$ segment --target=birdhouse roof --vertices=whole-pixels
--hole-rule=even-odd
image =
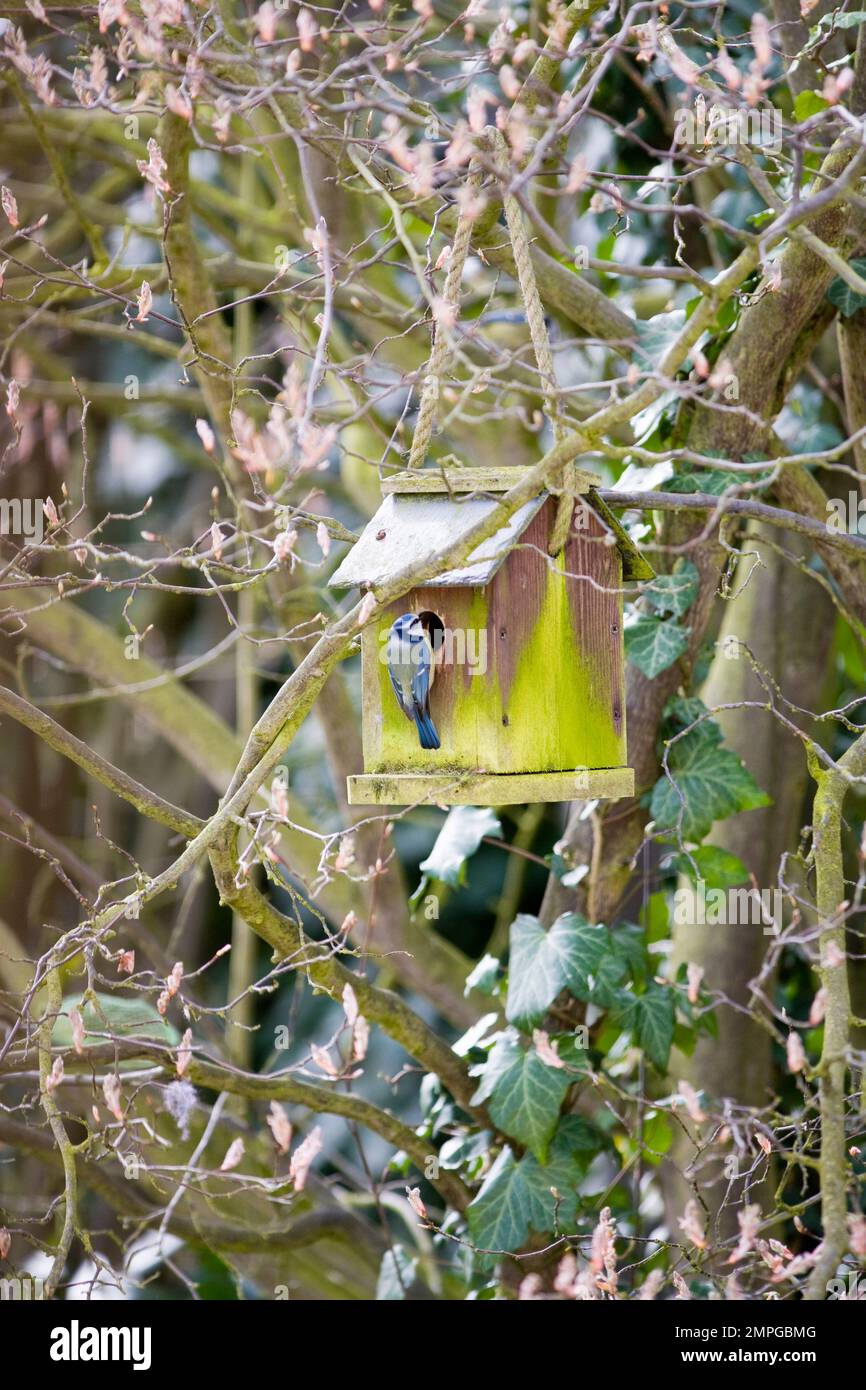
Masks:
[[[469,532],[476,523],[492,514],[498,504],[495,494],[507,491],[528,469],[513,468],[463,468],[398,474],[383,482],[384,500],[328,583],[335,588],[384,584],[413,561],[421,564]],[[543,492],[517,510],[495,534],[479,545],[460,568],[446,570],[430,582],[436,585],[476,587],[486,586],[550,494]],[[611,530],[623,555],[623,573],[626,578],[651,578],[654,574],[622,526],[594,496],[589,503]],[[576,492],[585,493],[602,481],[593,474],[576,471]]]

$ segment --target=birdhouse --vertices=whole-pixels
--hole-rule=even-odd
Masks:
[[[569,540],[555,560],[547,552],[558,499],[545,492],[521,507],[497,533],[477,547],[460,568],[447,570],[386,608],[362,633],[362,712],[364,773],[348,778],[349,804],[409,805],[421,802],[495,805],[588,798],[614,798],[634,794],[633,771],[627,766],[622,581],[651,578],[654,572],[592,489],[600,479],[577,471],[575,510]],[[412,562],[429,560],[497,508],[496,494],[506,492],[525,470],[514,468],[457,468],[403,473],[384,481],[384,501],[329,582],[335,588],[377,589]],[[422,695],[439,747],[422,746],[423,734],[394,690],[392,626],[398,618],[403,617],[416,635],[425,665]]]

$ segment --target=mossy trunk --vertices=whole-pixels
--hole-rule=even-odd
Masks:
[[[805,709],[821,708],[834,624],[834,610],[828,597],[813,579],[761,543],[762,529],[752,526],[743,548],[747,556],[758,550],[765,568],[747,584],[744,580],[753,559],[743,559],[740,568],[740,588],[726,608],[716,657],[701,695],[709,707],[767,699],[745,650],[748,646],[758,663]],[[716,1101],[727,1097],[738,1105],[762,1107],[772,1094],[771,1039],[750,1015],[750,984],[761,972],[772,940],[761,925],[673,926],[674,962],[690,961],[704,968],[707,989],[732,1003],[717,1008],[718,1037],[700,1040],[691,1058],[674,1051],[671,1070]],[[735,815],[717,824],[707,841],[738,855],[761,889],[776,889],[782,855],[797,848],[809,778],[799,745],[771,714],[742,706],[717,714],[728,746],[745,759],[755,779],[774,797],[771,806]],[[665,1196],[672,1230],[690,1194],[681,1173],[696,1156],[695,1147],[679,1131],[666,1171]],[[699,1175],[704,1200],[714,1213],[728,1189],[717,1164]],[[735,1224],[735,1212],[729,1199],[723,1224]],[[785,880],[795,877],[795,865],[789,864]],[[763,987],[772,991],[772,978]]]

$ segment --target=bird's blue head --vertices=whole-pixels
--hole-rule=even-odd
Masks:
[[[406,641],[423,634],[423,628],[417,615],[412,613],[407,613],[397,617],[392,626],[392,632],[401,640]]]

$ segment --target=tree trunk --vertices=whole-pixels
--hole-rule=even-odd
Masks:
[[[740,588],[726,608],[716,657],[701,695],[710,709],[729,702],[767,700],[744,647],[749,647],[760,667],[771,672],[786,695],[808,710],[820,706],[835,621],[832,603],[816,581],[763,543],[764,529],[753,524],[743,548],[746,555],[758,548],[765,568],[746,583],[748,558],[740,562]],[[736,1105],[763,1107],[771,1097],[771,1039],[748,1013],[750,983],[760,971],[772,940],[760,925],[673,926],[674,966],[685,960],[703,967],[705,985],[715,996],[730,1000],[734,1007],[721,1003],[717,1010],[718,1038],[701,1038],[691,1058],[674,1050],[671,1072],[706,1093],[710,1104],[728,1098]],[[772,714],[741,706],[718,713],[728,746],[746,761],[758,784],[772,793],[771,806],[734,815],[716,826],[707,841],[738,855],[762,890],[777,888],[781,855],[796,848],[809,776],[801,746]],[[690,1194],[690,1184],[681,1176],[698,1152],[680,1129],[666,1169],[665,1198],[672,1231]],[[697,1175],[705,1203],[716,1213],[728,1188],[716,1164]],[[735,1212],[728,1202],[722,1226],[735,1225]],[[752,1166],[749,1159],[739,1164],[741,1170]],[[737,646],[725,639],[739,638]]]

